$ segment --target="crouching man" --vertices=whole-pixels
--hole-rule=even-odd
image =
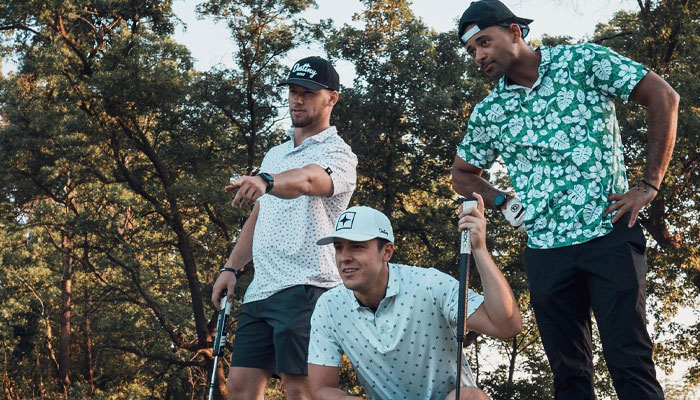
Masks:
[[[334,244],[336,255],[336,262],[343,284],[323,294],[318,301],[312,317],[308,362],[309,381],[313,399],[355,399],[339,389],[339,367],[343,352],[348,356],[366,393],[373,399],[393,400],[398,399],[454,399],[457,368],[457,353],[456,330],[458,302],[458,280],[433,268],[423,268],[389,263],[394,251],[394,237],[390,221],[383,213],[368,207],[352,207],[338,217],[333,234],[317,240],[318,245]],[[469,329],[502,339],[514,337],[522,328],[521,315],[510,287],[488,253],[485,242],[486,230],[483,200],[478,194],[474,194],[478,201],[478,207],[459,215],[459,230],[470,229],[472,250],[485,292],[481,296],[470,290],[466,324]],[[476,385],[465,360],[462,371],[460,400],[476,400],[489,399]]]

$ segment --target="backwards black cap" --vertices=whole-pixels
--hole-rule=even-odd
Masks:
[[[335,91],[339,90],[339,78],[338,74],[331,63],[321,57],[315,56],[311,56],[297,61],[289,72],[287,79],[276,85],[281,86],[291,84],[296,84],[315,91],[322,89],[326,89]]]
[[[472,36],[482,30],[494,25],[505,23],[515,23],[519,25],[526,26],[530,24],[533,20],[515,16],[503,3],[498,0],[479,0],[471,3],[470,5],[461,16],[458,27],[458,35],[462,43],[466,43]],[[469,31],[465,32],[466,27],[472,24],[476,24]],[[529,30],[523,30],[523,39],[527,34]]]

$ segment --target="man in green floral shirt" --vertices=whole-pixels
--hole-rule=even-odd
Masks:
[[[486,75],[499,81],[492,92],[473,109],[465,136],[458,148],[452,178],[454,189],[464,195],[475,191],[482,194],[489,207],[502,210],[511,225],[529,234],[525,260],[533,307],[544,346],[554,374],[556,399],[594,399],[590,310],[594,312],[599,329],[605,358],[620,400],[663,399],[662,390],[655,377],[651,341],[646,329],[645,290],[645,238],[637,220],[638,213],[655,198],[671,157],[675,136],[679,98],[675,91],[660,77],[643,66],[604,47],[592,44],[531,48],[523,41],[532,20],[517,17],[498,0],[480,0],[472,3],[462,16],[458,33],[468,52]],[[632,101],[648,108],[649,149],[643,178],[629,190],[613,98]],[[498,191],[479,175],[500,156],[506,166],[516,197]]]

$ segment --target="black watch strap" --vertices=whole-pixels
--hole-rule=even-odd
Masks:
[[[272,189],[274,185],[274,179],[270,174],[262,172],[261,172],[257,175],[261,177],[266,181],[267,185],[266,193],[269,193]]]
[[[220,269],[220,272],[230,272],[234,273],[234,274],[237,279],[242,275],[242,271],[237,269],[225,267]]]

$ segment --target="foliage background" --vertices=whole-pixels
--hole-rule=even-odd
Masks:
[[[253,170],[268,147],[283,140],[280,122],[285,119],[285,91],[274,85],[285,73],[284,61],[289,52],[312,44],[323,46],[330,59],[353,63],[357,75],[351,87],[342,87],[342,100],[334,111],[333,122],[358,156],[358,187],[352,203],[374,206],[391,217],[399,244],[395,260],[456,273],[455,196],[449,185],[450,164],[472,108],[492,85],[479,75],[451,33],[436,33],[417,18],[404,0],[365,0],[354,25],[336,26],[331,19],[313,25],[301,17],[312,0],[208,0],[198,4],[200,16],[225,23],[235,47],[231,66],[197,72],[188,49],[172,39],[177,22],[170,0],[9,0],[0,5],[0,55],[17,60],[17,70],[0,77],[0,301],[0,333],[3,393],[6,399],[57,398],[202,398],[206,393],[213,360],[211,349],[216,316],[208,299],[216,272],[229,252],[248,211],[232,210],[221,188],[231,173]],[[649,314],[658,366],[668,373],[679,360],[685,370],[683,381],[665,384],[668,399],[693,399],[700,395],[700,322],[684,323],[675,315],[697,309],[700,284],[698,175],[700,115],[700,7],[697,2],[640,0],[638,10],[621,12],[597,27],[593,40],[648,65],[674,86],[682,97],[676,151],[661,192],[641,218],[649,237]],[[521,256],[525,242],[492,214],[489,245],[513,288],[525,316],[525,331],[508,343],[481,337],[469,350],[470,362],[483,389],[495,399],[551,399],[551,377],[529,306]],[[646,112],[633,104],[619,104],[618,111],[631,183],[639,179],[645,160]],[[600,350],[596,347],[596,387],[602,398],[615,398]],[[350,392],[361,393],[349,363],[344,365],[341,383]],[[232,337],[216,373],[222,383],[236,337]],[[573,37],[543,37],[542,44],[576,43]],[[270,382],[267,398],[284,398],[278,381]],[[489,177],[505,190],[511,185],[496,168]],[[239,299],[252,275],[248,273],[237,289]],[[222,397],[226,388],[219,383],[216,395]],[[476,275],[470,285],[480,285]]]

